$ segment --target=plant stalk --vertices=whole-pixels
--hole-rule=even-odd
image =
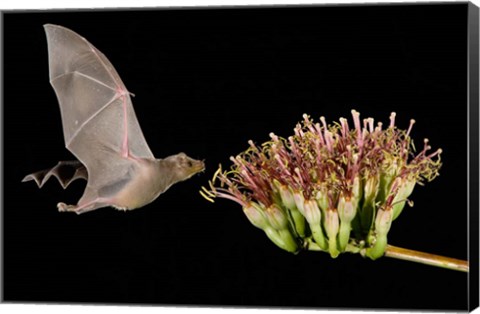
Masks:
[[[461,260],[422,252],[393,246],[388,244],[385,251],[385,256],[398,259],[420,263],[433,266],[445,268],[458,271],[467,272],[469,271],[468,261]]]
[[[424,264],[458,271],[467,272],[469,271],[468,261],[422,252],[398,247],[387,244],[384,256]],[[316,243],[310,240],[305,242],[304,249],[312,251],[326,251],[319,247]],[[355,253],[359,253],[362,249],[352,245],[348,244],[346,248],[346,252]]]

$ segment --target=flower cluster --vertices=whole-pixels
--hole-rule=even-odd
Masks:
[[[284,139],[271,133],[271,140],[258,146],[249,140],[249,149],[235,157],[230,157],[233,164],[229,170],[223,171],[220,167],[209,184],[211,189],[202,188],[201,194],[210,201],[217,197],[232,200],[241,205],[246,216],[253,225],[263,230],[276,245],[290,252],[298,252],[301,248],[328,251],[333,258],[344,252],[359,252],[373,259],[383,256],[387,243],[387,235],[393,222],[402,211],[415,185],[434,179],[439,174],[441,149],[429,154],[430,146],[425,138],[423,150],[416,154],[410,135],[414,119],[406,131],[395,127],[395,113],[391,113],[389,125],[385,129],[380,121],[376,126],[372,118],[361,120],[358,112],[352,110],[354,128],[350,128],[346,119],[340,118],[339,123],[328,125],[324,117],[319,118],[321,123],[314,123],[308,115],[303,115],[303,121],[294,128],[294,135]]]

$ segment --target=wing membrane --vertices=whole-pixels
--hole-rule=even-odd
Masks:
[[[128,92],[116,71],[106,57],[85,39],[74,32],[61,26],[45,25],[47,35],[49,55],[50,78],[60,104],[65,141],[67,147],[81,161],[89,168],[90,161],[101,156],[93,156],[89,148],[106,146],[109,153],[116,152],[120,158],[123,143],[128,142],[130,153],[137,157],[148,158],[154,158],[146,142],[135,115]],[[88,133],[88,141],[83,139],[83,133]],[[109,106],[120,107],[113,110],[107,110]],[[95,136],[90,135],[94,132]]]

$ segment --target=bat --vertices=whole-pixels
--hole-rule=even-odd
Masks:
[[[162,159],[155,159],[144,137],[134,111],[129,93],[113,66],[105,56],[84,38],[71,30],[61,26],[44,24],[48,45],[50,83],[54,88],[60,107],[64,137],[66,147],[79,160],[75,161],[60,161],[55,167],[26,175],[22,182],[34,180],[40,188],[52,176],[56,177],[64,189],[73,181],[79,179],[88,180],[85,190],[77,205],[68,205],[62,202],[57,204],[58,211],[74,212],[78,214],[109,206],[122,210],[132,210],[150,203],[174,184],[187,179],[205,168],[204,161],[192,159],[182,152]]]

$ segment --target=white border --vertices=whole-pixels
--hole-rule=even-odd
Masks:
[[[0,4],[0,10],[9,9],[59,9],[63,8],[67,9],[78,8],[127,8],[142,7],[146,8],[163,7],[180,7],[203,6],[234,6],[257,5],[272,5],[305,4],[347,4],[378,3],[426,3],[427,1],[411,0],[392,0],[388,1],[384,0],[299,0],[294,1],[290,0],[193,0],[134,0],[71,0],[67,1],[49,0],[36,1],[30,0],[16,0],[14,1],[3,1]],[[450,1],[428,1],[429,2],[467,2],[462,0],[452,0]],[[479,0],[474,0],[470,1],[478,6]]]

